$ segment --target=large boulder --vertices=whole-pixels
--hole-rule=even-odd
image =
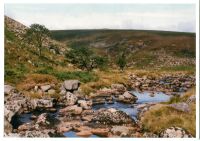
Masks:
[[[160,137],[167,138],[187,138],[192,137],[192,135],[188,133],[183,129],[179,127],[171,127],[166,129],[160,133]]]
[[[63,84],[63,86],[66,90],[67,91],[71,91],[78,90],[78,89],[80,85],[80,81],[78,80],[65,80]]]
[[[63,95],[60,99],[61,102],[66,106],[70,106],[75,105],[78,99],[77,96],[70,92],[67,92],[67,93]]]
[[[20,106],[16,104],[17,105],[14,104],[12,105],[5,105],[4,108],[4,118],[10,122],[11,122],[12,117],[16,114],[18,113],[21,108]]]
[[[135,121],[128,115],[124,112],[122,111],[117,110],[113,108],[109,108],[111,109],[102,109],[98,110],[96,114],[93,118],[92,120],[95,122],[99,123],[108,124],[115,125],[126,124],[135,123]]]
[[[5,103],[4,106],[4,117],[10,122],[12,118],[15,114],[20,113],[24,111],[25,105],[28,105],[25,103],[28,103],[28,99],[25,98],[22,94],[18,93],[12,93],[6,97],[8,98],[4,100],[7,100],[3,102]],[[30,107],[28,106],[26,106],[26,109]]]
[[[30,107],[30,106],[26,104],[30,102],[29,101],[23,94],[19,93],[17,93],[13,87],[7,86],[6,85],[5,93],[6,94],[4,101],[4,130],[5,136],[19,136],[15,134],[11,134],[12,129],[12,125],[10,124],[12,119],[12,117],[25,111],[25,108],[27,111]]]

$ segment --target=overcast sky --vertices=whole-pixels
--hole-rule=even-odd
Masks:
[[[52,30],[65,29],[100,29],[104,28],[115,29],[134,29],[157,30],[178,31],[191,32],[195,32],[195,17],[195,5],[189,4],[5,4],[5,15],[6,15],[28,26],[31,24],[36,23],[43,24],[48,28]]]

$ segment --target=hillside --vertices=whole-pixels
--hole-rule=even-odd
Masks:
[[[63,55],[67,47],[61,43],[58,42],[49,38],[45,43],[44,48],[43,46],[42,56],[39,56],[38,53],[37,49],[34,45],[27,42],[24,37],[27,27],[20,23],[6,16],[5,17],[5,29],[4,27],[5,33],[5,80],[6,82],[15,83],[22,79],[26,74],[30,73],[34,73],[44,68],[50,67],[53,68],[55,67],[64,65],[64,59]]]
[[[150,68],[165,69],[185,69],[185,66],[190,66],[186,69],[192,69],[195,65],[195,33],[174,32],[162,31],[135,30],[115,30],[104,29],[100,30],[62,30],[52,31],[52,37],[56,40],[60,41],[67,44],[67,45],[72,47],[77,46],[77,47],[84,46],[91,48],[96,52],[104,56],[108,56],[111,60],[115,60],[117,56],[122,50],[126,50],[126,54],[128,62],[129,62],[128,66],[130,67],[144,69]]]
[[[69,49],[69,47],[87,47],[92,49],[97,54],[109,58],[109,67],[106,71],[119,70],[115,64],[118,54],[124,49],[126,53],[126,59],[128,63],[126,67],[127,70],[144,70],[154,72],[155,70],[160,71],[183,71],[193,73],[195,72],[195,33],[168,32],[164,31],[152,31],[130,30],[110,30],[106,29],[102,30],[73,30],[51,31],[51,35],[53,39],[49,38],[45,42],[43,50],[43,55],[39,57],[37,48],[33,45],[24,40],[25,31],[28,27],[6,16],[5,17],[5,82],[8,83],[15,84],[24,79],[27,74],[49,74],[55,76],[58,80],[63,80],[66,78],[77,78],[84,82],[93,81],[102,76],[105,72],[98,72],[98,73],[82,71],[75,66],[69,63],[65,56]],[[85,88],[91,90],[91,89],[92,88]]]

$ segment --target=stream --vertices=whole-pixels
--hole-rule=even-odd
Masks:
[[[104,103],[106,104],[101,104],[93,106],[93,109],[96,110],[100,109],[101,108],[114,108],[122,111],[126,113],[130,116],[136,121],[137,121],[137,118],[138,110],[136,106],[136,105],[148,103],[154,103],[165,102],[169,100],[171,96],[165,94],[161,92],[159,92],[155,93],[154,97],[151,97],[150,94],[151,93],[145,92],[140,93],[135,91],[131,91],[131,93],[135,95],[138,99],[135,104],[128,104],[117,102],[115,100],[114,104],[110,104]]]
[[[136,96],[137,96],[138,99],[135,104],[126,104],[118,102],[115,101],[113,104],[108,104],[108,103],[96,105],[93,106],[93,110],[97,110],[101,108],[114,108],[122,111],[126,113],[130,116],[137,122],[137,117],[139,110],[138,112],[137,106],[141,104],[150,103],[154,103],[165,102],[169,100],[171,96],[169,95],[163,94],[165,93],[159,92],[155,93],[153,97],[151,96],[149,92],[143,92],[129,91]],[[14,116],[12,122],[11,120],[11,125],[12,123],[14,129],[17,129],[19,125],[29,122],[31,122],[31,119],[32,115],[41,115],[39,114],[43,113],[47,111],[33,111],[35,112],[25,113],[20,115]],[[67,137],[79,137],[77,136],[76,136],[76,132],[72,131],[68,131],[70,132],[65,132],[63,135]],[[48,113],[52,116],[56,118],[58,115],[59,107],[57,107],[57,112],[51,113],[53,112],[46,112]],[[95,135],[91,135],[90,137],[97,138],[95,137],[99,137]]]

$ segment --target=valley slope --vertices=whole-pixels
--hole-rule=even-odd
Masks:
[[[143,69],[163,69],[178,70],[185,69],[190,70],[194,69],[195,65],[195,47],[195,40],[196,36],[195,33],[174,32],[164,31],[137,30],[122,30],[100,29],[98,30],[58,30],[52,31],[52,37],[56,40],[60,41],[70,46],[75,47],[84,46],[92,49],[99,54],[106,56],[110,58],[112,64],[114,64],[117,57],[121,51],[126,50],[126,57],[128,61],[128,67]]]

